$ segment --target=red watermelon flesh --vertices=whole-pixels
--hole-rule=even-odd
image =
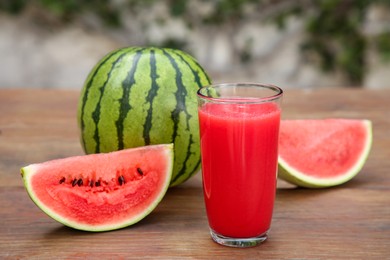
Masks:
[[[21,169],[21,171],[25,186],[31,198],[37,206],[54,219],[72,228],[89,231],[102,231],[118,229],[136,223],[150,213],[162,199],[168,188],[172,174],[173,152],[173,145],[154,145],[108,153],[95,154],[65,158],[27,166]]]
[[[355,176],[361,169],[368,155],[371,146],[372,136],[371,122],[367,120],[337,119],[325,119],[321,120],[282,120],[280,129],[279,152],[279,177],[298,186],[309,187],[327,187],[337,185],[346,182]]]

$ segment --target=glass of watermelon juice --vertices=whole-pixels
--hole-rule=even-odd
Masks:
[[[198,92],[198,112],[199,116],[203,191],[211,236],[215,242],[226,246],[241,247],[255,246],[266,240],[270,227],[276,190],[279,128],[281,113],[281,103],[283,91],[276,86],[247,83],[235,83],[233,84],[222,84],[203,87]]]

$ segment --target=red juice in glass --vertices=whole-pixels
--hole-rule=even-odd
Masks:
[[[230,246],[252,246],[260,243],[266,239],[271,222],[276,189],[278,145],[278,140],[281,110],[278,102],[265,101],[261,103],[257,98],[243,97],[230,98],[223,97],[204,102],[199,107],[200,138],[201,142],[202,164],[203,188],[207,214],[212,236],[216,242]],[[217,102],[222,98],[225,102]],[[237,95],[237,89],[233,92]]]

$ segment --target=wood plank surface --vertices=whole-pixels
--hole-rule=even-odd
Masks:
[[[286,89],[283,103],[283,119],[343,117],[372,120],[374,133],[373,146],[367,162],[359,175],[349,182],[338,187],[317,190],[296,188],[279,180],[273,220],[269,240],[257,247],[245,249],[227,248],[214,243],[209,236],[207,220],[203,203],[200,174],[178,187],[170,189],[156,210],[139,223],[127,228],[111,232],[97,233],[82,232],[65,227],[48,217],[35,206],[24,189],[19,169],[27,164],[46,161],[51,159],[83,154],[79,141],[79,135],[76,118],[79,92],[67,90],[34,90],[20,89],[14,90],[0,89],[0,259],[390,259],[390,91],[343,88],[305,90]]]

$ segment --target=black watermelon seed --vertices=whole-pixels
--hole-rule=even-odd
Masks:
[[[142,176],[144,175],[143,170],[142,172],[141,168],[137,168],[137,172]]]
[[[101,185],[100,180],[95,182],[95,186],[97,187]]]
[[[74,179],[72,182],[72,187],[73,187],[77,184],[78,180],[79,179]]]
[[[118,181],[120,185],[123,185],[125,182],[125,180],[123,176],[122,175],[118,177]]]
[[[82,186],[83,184],[83,180],[80,178],[77,182],[78,187],[79,186]]]
[[[89,182],[89,186],[92,187],[94,186],[94,181],[90,180]]]
[[[62,177],[59,182],[60,184],[64,183],[66,179],[64,178],[66,177]]]

